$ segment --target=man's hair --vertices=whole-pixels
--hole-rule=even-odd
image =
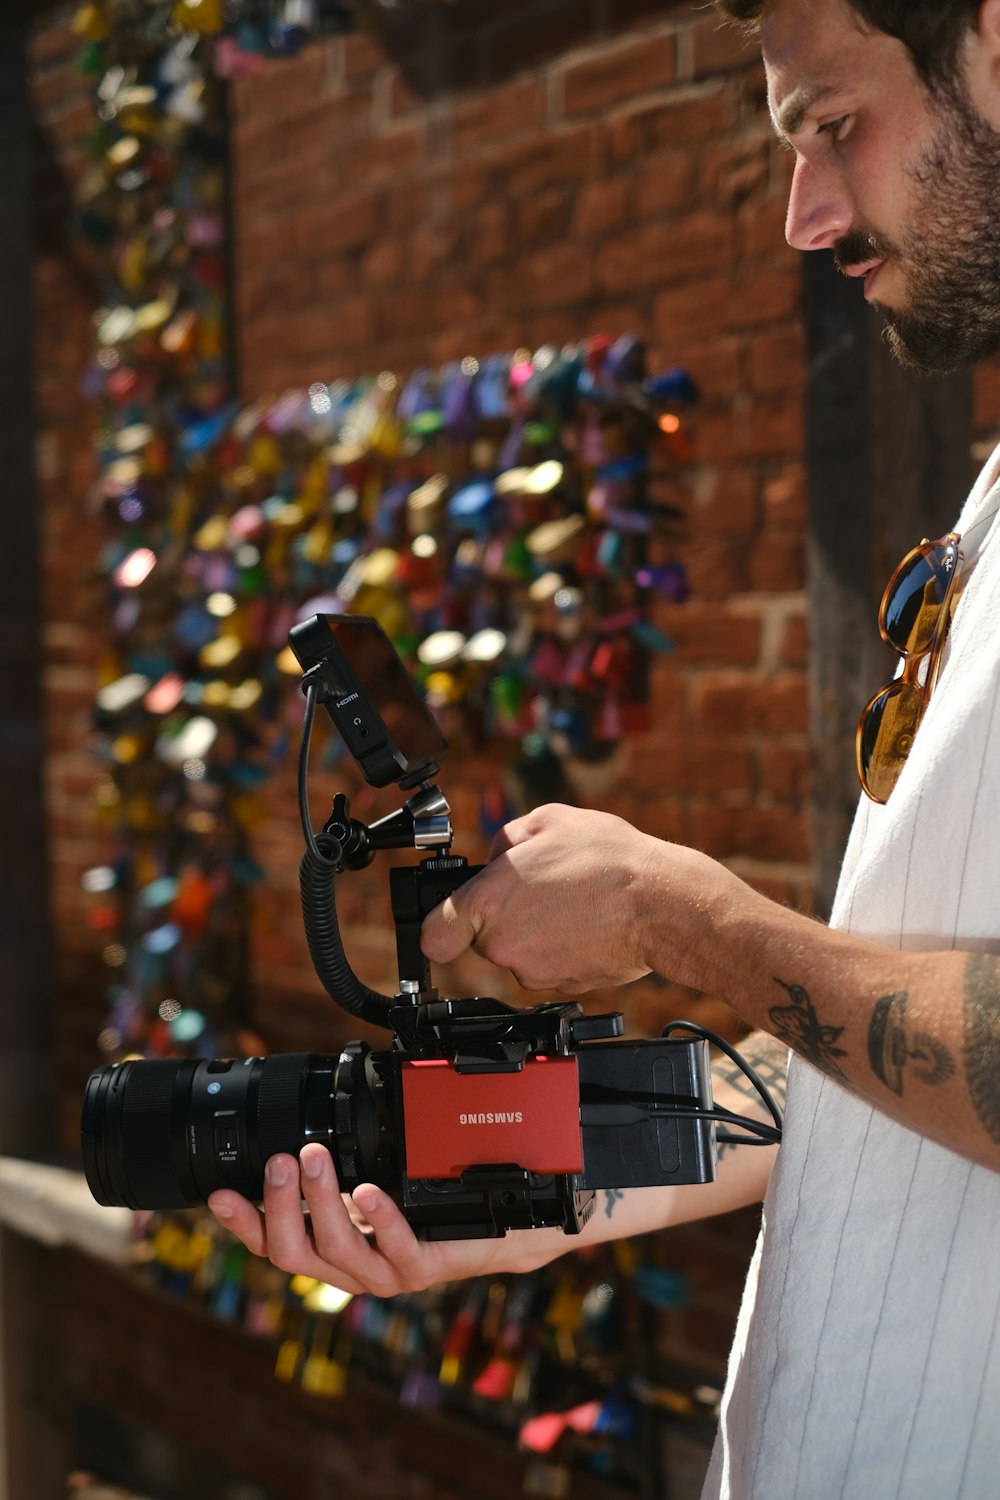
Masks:
[[[959,54],[963,40],[980,8],[981,0],[846,0],[847,5],[869,26],[893,36],[906,46],[923,81],[930,89],[954,83],[959,68]],[[727,16],[755,30],[771,0],[712,0],[717,8]],[[813,0],[821,5],[824,0]]]

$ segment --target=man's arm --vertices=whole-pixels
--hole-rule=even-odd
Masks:
[[[962,1155],[1000,1171],[1000,955],[956,951],[901,952],[834,930],[768,901],[706,855],[652,838],[611,815],[555,806],[539,809],[502,830],[485,870],[433,911],[424,923],[423,948],[431,959],[446,961],[471,945],[494,962],[511,969],[525,986],[576,993],[654,972],[729,1002],[751,1026],[763,1029],[884,1112]]]
[[[298,1162],[291,1155],[272,1158],[266,1174],[263,1212],[232,1191],[213,1193],[208,1204],[224,1226],[239,1236],[253,1253],[270,1258],[281,1269],[328,1281],[345,1290],[386,1296],[481,1274],[530,1271],[580,1246],[633,1235],[744,1206],[762,1199],[777,1148],[731,1144],[720,1151],[717,1180],[711,1184],[598,1192],[594,1214],[578,1237],[547,1229],[514,1231],[497,1240],[419,1242],[393,1200],[369,1183],[359,1187],[351,1199],[340,1193],[329,1152],[319,1144],[305,1146]],[[713,1091],[718,1105],[768,1123],[772,1120],[747,1079],[727,1057],[720,1058],[713,1067]],[[767,1084],[779,1105],[783,1102],[786,1050],[765,1034],[744,1041],[739,1049]]]

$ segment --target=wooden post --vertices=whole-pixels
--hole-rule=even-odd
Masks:
[[[0,319],[0,472],[5,490],[0,519],[0,884],[4,893],[0,925],[0,1153],[38,1157],[53,1149],[53,1055],[49,1040],[51,958],[44,780],[45,753],[40,542],[34,475],[31,290],[32,278],[31,170],[32,152],[31,118],[26,84],[28,7],[13,6],[0,15]],[[61,1412],[58,1350],[59,1282],[50,1254],[16,1234],[0,1232],[0,1500],[41,1500],[64,1493],[68,1436]]]
[[[809,535],[810,714],[813,749],[813,839],[817,910],[828,915],[859,791],[854,765],[855,726],[864,702],[893,674],[895,658],[878,636],[876,617],[882,591],[895,563],[924,536],[939,536],[954,523],[969,485],[972,418],[971,373],[921,377],[901,367],[888,352],[877,316],[865,303],[857,283],[840,276],[826,253],[803,256],[807,362],[806,398]]]

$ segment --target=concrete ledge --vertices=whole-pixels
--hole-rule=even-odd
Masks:
[[[52,1247],[70,1245],[98,1258],[120,1264],[127,1264],[131,1258],[133,1213],[128,1209],[102,1207],[94,1201],[82,1172],[0,1155],[0,1224]]]

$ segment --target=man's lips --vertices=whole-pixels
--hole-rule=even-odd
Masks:
[[[864,294],[866,299],[870,297],[873,285],[881,269],[887,262],[883,259],[877,259],[852,265],[843,268],[843,273],[847,276],[853,278],[865,278]]]

